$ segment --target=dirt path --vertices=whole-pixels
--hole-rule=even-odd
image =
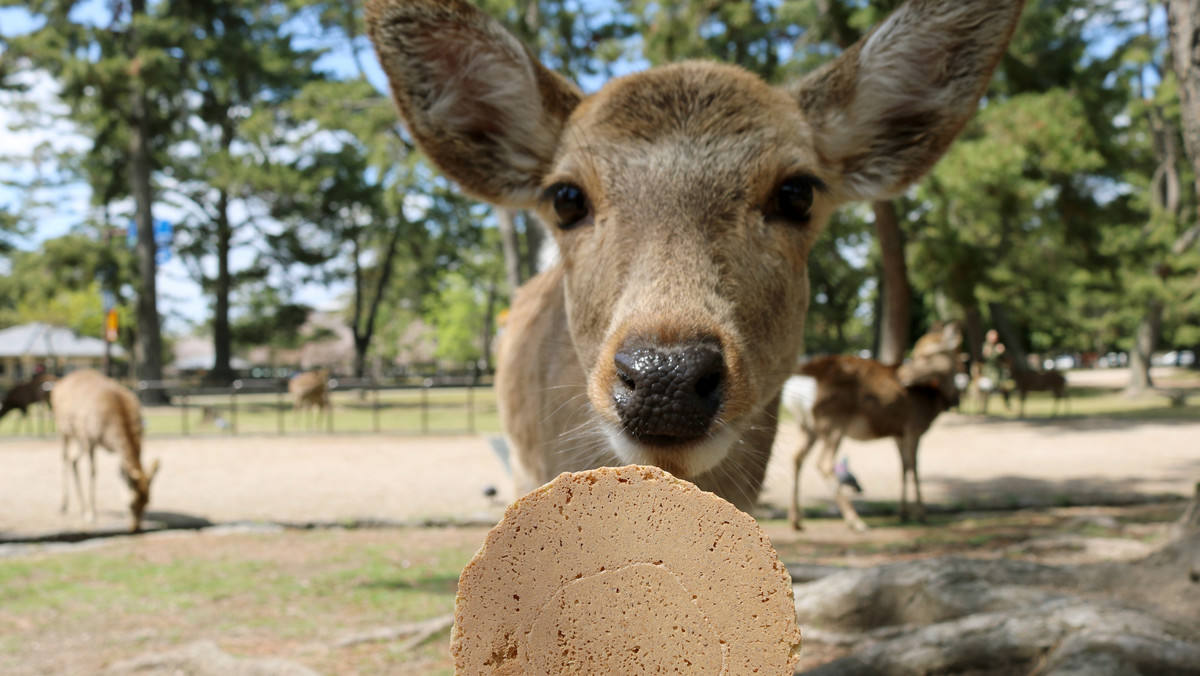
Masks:
[[[151,512],[194,516],[217,522],[252,520],[307,522],[372,518],[397,520],[497,518],[513,495],[505,471],[483,437],[316,436],[312,437],[152,439],[147,443],[146,456],[162,459],[162,470],[153,492]],[[1067,504],[1102,497],[1169,493],[1188,495],[1200,473],[1200,423],[1150,423],[1074,420],[1051,422],[988,421],[950,414],[940,418],[923,443],[920,460],[926,502],[955,505]],[[0,442],[0,533],[23,534],[85,528],[72,493],[70,515],[59,514],[61,471],[56,441]],[[842,447],[866,492],[862,499],[889,501],[899,499],[900,458],[891,441],[864,443],[846,442]],[[97,473],[99,526],[120,527],[125,523],[124,490],[118,478],[116,458],[103,453]],[[780,432],[762,501],[780,508],[787,504],[791,456],[800,434],[786,424]],[[828,502],[829,489],[812,466],[805,467],[802,492],[808,505]],[[500,490],[496,500],[483,496],[488,485]]]

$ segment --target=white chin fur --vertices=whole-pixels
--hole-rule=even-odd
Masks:
[[[681,478],[695,477],[712,469],[725,459],[739,436],[735,431],[726,426],[715,433],[693,444],[665,450],[641,443],[619,428],[609,431],[608,436],[612,447],[619,459],[626,464],[653,465],[660,467]]]

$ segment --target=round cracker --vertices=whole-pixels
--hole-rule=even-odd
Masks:
[[[451,647],[458,674],[791,674],[798,657],[800,634],[796,621],[790,576],[755,520],[724,500],[653,466],[629,466],[563,474],[512,504],[460,577]]]

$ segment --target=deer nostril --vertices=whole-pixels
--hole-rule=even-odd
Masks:
[[[699,378],[696,384],[696,394],[705,399],[710,399],[714,393],[718,392],[723,378],[720,370],[715,370]]]
[[[628,373],[623,370],[618,369],[617,374],[618,379],[630,390],[636,389],[636,383],[633,377]]]

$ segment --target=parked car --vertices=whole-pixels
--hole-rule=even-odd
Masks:
[[[1188,367],[1195,364],[1196,356],[1194,352],[1190,350],[1169,351],[1162,356],[1160,363],[1165,366],[1171,366]]]

